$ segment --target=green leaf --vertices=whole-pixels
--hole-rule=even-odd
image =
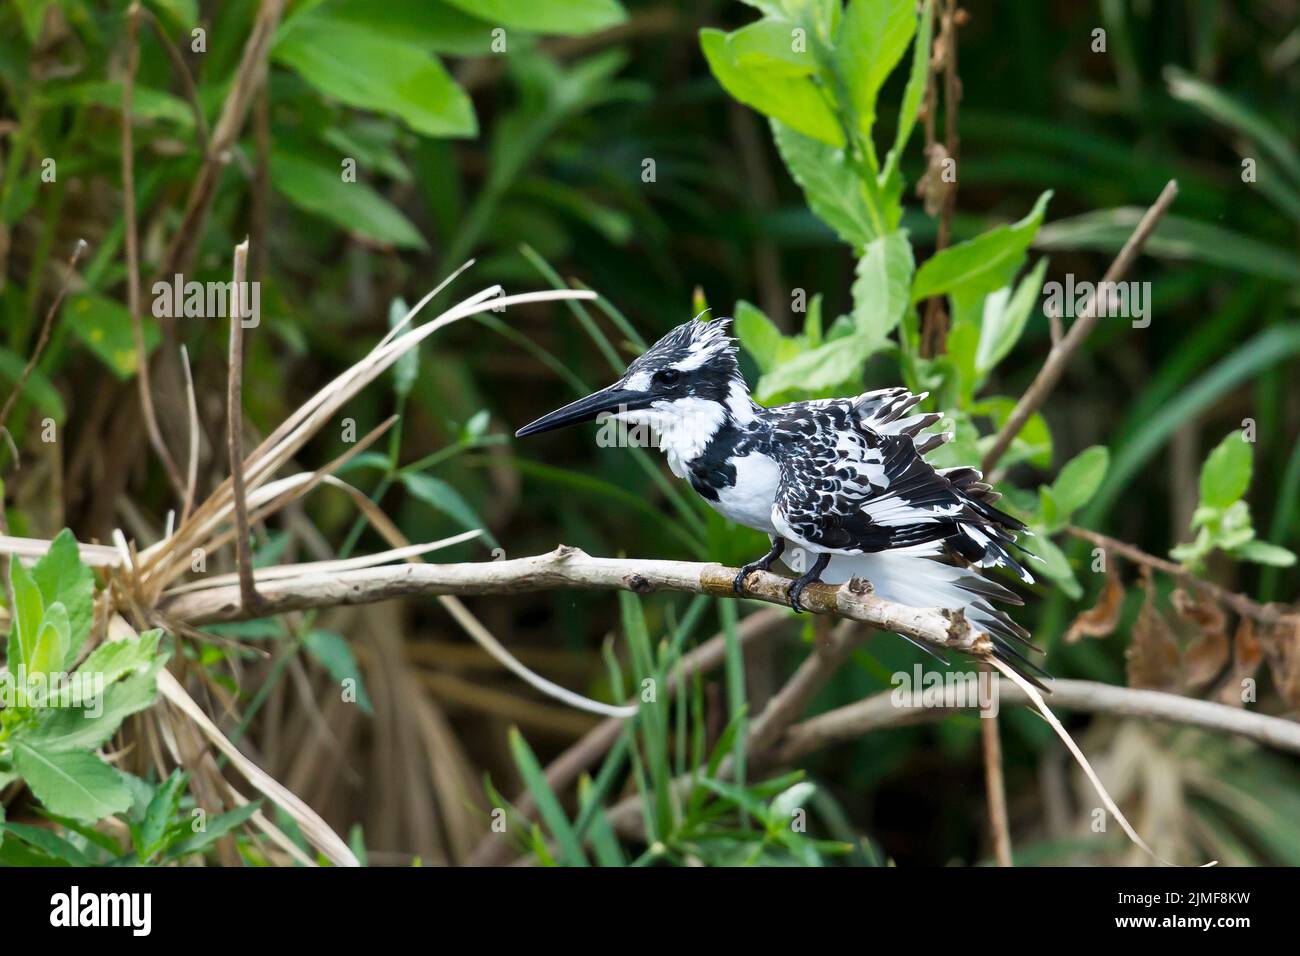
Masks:
[[[733,326],[737,338],[746,351],[753,357],[761,372],[767,372],[798,354],[800,350],[798,339],[785,337],[759,308],[741,299],[736,305]]]
[[[133,637],[104,642],[89,654],[77,671],[80,675],[92,674],[103,680],[105,687],[130,674],[150,668],[155,663],[162,633],[161,629],[154,629]]]
[[[188,30],[195,26],[198,21],[198,0],[149,0],[148,6],[161,11],[179,27]]]
[[[1242,431],[1235,431],[1226,436],[1207,458],[1201,471],[1200,482],[1201,503],[1212,508],[1226,509],[1244,495],[1250,483],[1252,468],[1252,457],[1250,445],[1244,439]]]
[[[899,322],[909,304],[909,295],[914,267],[912,248],[904,231],[899,230],[877,239],[868,244],[856,267],[856,278],[852,287],[853,317],[858,333],[883,344]]]
[[[340,683],[345,680],[354,680],[356,689],[356,702],[363,712],[373,715],[373,707],[366,690],[358,664],[350,646],[341,635],[330,631],[314,629],[305,636],[303,643],[309,655],[326,669],[333,680]]]
[[[1290,567],[1296,563],[1296,555],[1288,549],[1258,540],[1251,540],[1229,552],[1233,557],[1255,563],[1277,567]]]
[[[803,191],[809,208],[858,253],[880,233],[856,172],[847,159],[844,151],[804,135],[774,119],[771,123],[774,141],[791,176]]]
[[[151,707],[157,697],[156,674],[167,658],[163,655],[156,658],[148,669],[107,685],[101,700],[81,707],[61,707],[42,711],[36,724],[23,727],[15,737],[36,747],[46,753],[63,753],[82,752],[99,747],[110,739],[126,717]],[[53,812],[64,812],[52,807]]]
[[[49,811],[85,822],[95,822],[107,816],[127,810],[131,804],[130,793],[119,772],[93,754],[84,752],[48,752],[38,750],[21,738],[14,741],[15,767],[31,791]]]
[[[1018,269],[1027,249],[1037,233],[1052,192],[1042,193],[1030,213],[1014,224],[1000,226],[970,240],[942,250],[934,255],[918,269],[912,293],[912,302],[959,290],[969,296],[991,292],[1006,284]]]
[[[29,845],[70,866],[85,867],[93,866],[94,862],[72,843],[52,830],[47,828],[15,823],[9,823],[2,826],[5,831]]]
[[[20,559],[15,556],[10,561],[10,583],[14,601],[13,616],[7,647],[7,662],[12,673],[20,664],[25,668],[34,654],[45,611],[43,598],[40,589]]]
[[[81,562],[77,543],[71,531],[65,528],[54,539],[49,549],[32,567],[32,577],[40,588],[44,602],[47,606],[58,600],[66,609],[70,625],[69,655],[76,655],[88,636],[93,620],[94,577],[90,569]]]
[[[931,10],[932,0],[925,0],[919,16],[919,25],[914,38],[912,60],[908,79],[899,113],[899,118],[894,142],[888,154],[881,178],[888,180],[895,176],[899,161],[915,126],[927,85],[931,52]]]
[[[139,839],[136,845],[136,854],[141,862],[146,862],[161,849],[166,837],[167,830],[178,810],[188,781],[188,774],[177,768],[156,790],[146,809],[137,834]]]
[[[485,56],[492,52],[492,32],[498,24],[491,23],[450,6],[428,0],[385,0],[382,16],[376,16],[374,0],[330,0],[320,12],[336,23],[346,23],[359,30],[366,30],[406,42],[414,43],[431,52],[468,56]]]
[[[730,34],[727,41],[733,61],[739,68],[747,70],[765,70],[771,75],[794,77],[809,76],[817,71],[817,62],[805,44],[797,46],[795,29],[800,29],[796,23],[780,18],[763,18]]]
[[[70,643],[70,628],[66,608],[58,601],[46,608],[43,621],[30,657],[25,662],[27,676],[60,674]]]
[[[445,0],[448,4],[476,17],[494,24],[549,34],[572,35],[584,34],[606,29],[624,22],[627,14],[616,0],[530,0],[523,2],[516,0]]]
[[[510,750],[520,774],[533,797],[539,814],[551,832],[560,850],[560,862],[571,866],[585,866],[589,865],[586,857],[568,819],[533,752],[517,729],[512,726],[508,736]]]
[[[986,299],[975,363],[977,378],[982,381],[1012,349],[1019,340],[1037,304],[1048,262],[1043,256],[1028,275],[1017,285],[1013,294],[997,298],[998,293],[993,293]]]
[[[857,375],[868,357],[878,351],[882,343],[874,338],[859,333],[831,341],[822,346],[802,353],[761,378],[756,389],[756,397],[761,402],[787,391],[816,392],[842,385]]]
[[[1109,450],[1103,446],[1090,446],[1063,466],[1051,489],[1052,497],[1057,507],[1060,520],[1065,521],[1078,509],[1087,504],[1104,480],[1109,464]]]
[[[484,537],[493,548],[499,543],[484,526],[482,520],[458,491],[445,481],[423,473],[402,473],[401,479],[408,492],[418,499],[450,517],[454,522],[467,530],[482,530]]]
[[[706,59],[716,79],[732,97],[766,115],[779,120],[798,132],[832,146],[844,146],[844,136],[834,113],[817,86],[808,77],[792,77],[782,74],[777,61],[743,66],[735,60],[728,35],[719,30],[706,28],[700,31],[700,43]]]
[[[403,248],[423,249],[427,247],[424,239],[414,225],[394,206],[363,182],[343,182],[340,169],[334,169],[273,149],[270,162],[271,181],[276,191],[302,210],[321,216],[342,228],[373,240]]]
[[[171,859],[179,859],[202,851],[246,822],[260,809],[263,802],[259,799],[217,816],[208,820],[204,830],[176,843],[167,850],[166,856]]]
[[[835,40],[835,62],[847,92],[849,103],[864,139],[869,139],[876,116],[876,101],[880,88],[905,53],[918,24],[914,0],[849,0]]]
[[[315,10],[293,19],[281,29],[271,55],[278,62],[291,67],[319,91],[349,105],[396,116],[416,132],[433,137],[471,137],[477,134],[477,124],[468,95],[457,85],[434,55],[414,44],[344,22],[334,21],[321,11]]]
[[[1061,550],[1048,536],[1046,529],[1034,527],[1035,535],[1030,549],[1042,559],[1041,563],[1031,563],[1029,567],[1032,573],[1042,574],[1055,582],[1071,600],[1078,600],[1083,593],[1066,556]]]
[[[69,298],[64,315],[64,322],[79,339],[121,380],[130,379],[136,372],[137,364],[131,316],[128,309],[116,301],[94,293],[84,293]],[[152,351],[161,339],[157,324],[152,315],[141,316],[143,338],[146,354]]]

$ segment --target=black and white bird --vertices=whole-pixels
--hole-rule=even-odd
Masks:
[[[708,321],[693,319],[672,330],[639,357],[616,383],[541,417],[515,433],[523,437],[611,415],[625,423],[650,427],[672,470],[726,518],[770,535],[771,551],[743,567],[734,580],[739,594],[750,571],[768,570],[777,559],[799,572],[790,589],[791,607],[801,611],[800,596],[809,583],[843,584],[855,576],[870,581],[878,597],[913,607],[959,609],[992,639],[996,655],[1022,671],[1043,672],[1020,653],[1033,648],[1027,632],[989,602],[1024,604],[1017,594],[980,573],[980,569],[1006,568],[1027,584],[1034,580],[1016,556],[1029,554],[1015,543],[1024,523],[993,506],[999,497],[972,467],[935,469],[924,457],[952,436],[928,431],[942,416],[913,410],[926,396],[900,387],[869,391],[855,398],[813,400],[766,408],[754,402],[739,367],[727,318]]]

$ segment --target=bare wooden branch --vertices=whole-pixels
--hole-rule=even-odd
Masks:
[[[1090,681],[1059,679],[1053,681],[1051,700],[1054,708],[1172,722],[1213,732],[1234,734],[1274,748],[1300,754],[1300,722],[1165,692],[1114,686]],[[854,740],[874,730],[939,719],[952,714],[957,702],[958,687],[945,688],[945,707],[910,708],[897,706],[890,690],[817,716],[791,727],[771,753],[773,763],[792,763],[807,754],[839,742]],[[1028,702],[1025,693],[1008,681],[1000,679],[998,703],[1020,705]]]
[[[1182,583],[1195,588],[1215,600],[1231,608],[1240,615],[1267,624],[1276,624],[1286,612],[1280,606],[1261,604],[1245,595],[1236,593],[1199,577],[1180,565],[1150,554],[1135,546],[1109,536],[1074,526],[1066,528],[1068,533],[1136,563],[1171,575]]]
[[[990,473],[1029,419],[1040,407],[1058,383],[1073,354],[1088,336],[1100,318],[1098,299],[1094,293],[1058,346],[1054,345],[1037,376],[1015,406],[984,458],[982,466],[985,475]],[[1171,179],[1153,205],[1149,208],[1104,275],[1102,283],[1114,283],[1126,274],[1178,193],[1177,182]]]
[[[331,573],[311,573],[257,583],[263,604],[256,616],[306,608],[370,603],[405,596],[506,594],[559,588],[632,590],[639,593],[674,591],[735,598],[732,583],[737,570],[717,564],[659,560],[594,558],[575,548],[562,545],[550,554],[500,561],[389,566]],[[986,657],[993,647],[987,635],[971,625],[960,613],[904,606],[873,596],[869,583],[857,580],[842,586],[811,584],[800,599],[809,611],[857,621],[978,657]],[[174,617],[195,624],[245,619],[254,615],[241,607],[239,588],[227,585],[163,596],[159,608]],[[758,571],[749,577],[745,597],[786,606],[791,579]]]

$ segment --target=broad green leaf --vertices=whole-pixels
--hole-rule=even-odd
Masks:
[[[38,723],[21,728],[18,738],[47,753],[65,753],[90,750],[99,747],[110,739],[126,717],[151,707],[157,697],[156,674],[167,658],[163,654],[148,669],[107,685],[101,700],[94,707],[88,701],[84,707],[63,707],[42,711]],[[97,706],[103,709],[95,716]]]
[[[497,547],[497,541],[486,528],[478,515],[456,489],[441,479],[422,473],[403,473],[401,479],[407,490],[415,497],[450,517],[453,521],[467,530],[482,530],[484,537],[493,547]]]
[[[195,26],[198,21],[198,0],[148,0],[149,6],[163,12],[181,28],[188,30]]]
[[[1036,537],[1031,541],[1030,550],[1042,559],[1041,563],[1032,561],[1026,566],[1031,573],[1045,576],[1054,581],[1071,600],[1078,600],[1083,593],[1066,556],[1061,550],[1047,535],[1046,529],[1035,527]]]
[[[760,402],[787,391],[793,390],[816,392],[844,384],[857,375],[866,359],[880,349],[882,342],[859,333],[831,342],[801,354],[762,377],[757,387],[756,396]]]
[[[1288,549],[1258,540],[1251,540],[1229,552],[1233,557],[1252,562],[1277,567],[1290,567],[1296,563],[1296,555]]]
[[[737,338],[746,351],[753,357],[761,372],[765,373],[800,353],[799,339],[784,336],[759,308],[741,299],[736,305],[733,326]]]
[[[1037,468],[1044,469],[1051,467],[1053,456],[1053,439],[1048,425],[1041,413],[1035,412],[1024,425],[1008,450],[1004,454],[1000,464],[1006,469],[1019,462],[1027,462]],[[1016,400],[1005,396],[996,396],[981,399],[973,404],[971,410],[974,415],[990,415],[995,431],[1001,428],[1014,408]],[[996,435],[990,434],[979,439],[977,457],[982,458],[992,445]]]
[[[1058,509],[1061,520],[1067,520],[1074,512],[1088,503],[1101,485],[1109,465],[1109,450],[1103,446],[1091,446],[1083,451],[1064,466],[1052,486],[1052,497]]]
[[[132,100],[133,125],[139,125],[143,122],[163,122],[172,123],[187,130],[192,130],[194,125],[194,114],[191,107],[183,98],[136,83],[133,89]],[[120,111],[123,99],[123,87],[121,81],[97,81],[61,88],[54,88],[48,95],[49,102],[59,104],[79,104],[99,106]]]
[[[808,49],[806,37],[801,40],[798,25],[788,20],[772,18],[764,18],[729,34],[727,41],[732,60],[741,69],[766,70],[768,74],[793,77],[807,76],[817,72],[817,62],[812,52]]]
[[[549,34],[572,35],[584,34],[606,29],[624,22],[627,14],[616,0],[490,0],[444,0],[450,5],[492,24]]]
[[[1200,480],[1201,504],[1215,508],[1226,509],[1243,497],[1250,483],[1252,468],[1252,457],[1250,444],[1244,440],[1242,431],[1235,431],[1226,436],[1207,458],[1202,469]]]
[[[15,767],[31,791],[49,811],[85,822],[95,822],[105,817],[127,810],[131,804],[131,795],[119,772],[91,753],[83,752],[50,753],[35,748],[21,738],[14,741]]]
[[[1019,340],[1037,304],[1048,262],[1043,256],[1028,275],[1023,278],[1009,297],[995,298],[996,293],[987,297],[980,329],[980,337],[975,362],[977,377],[981,380],[1002,361]]]
[[[333,680],[340,683],[346,680],[354,680],[356,691],[356,702],[365,714],[373,714],[373,706],[367,693],[358,664],[350,646],[341,635],[327,630],[313,629],[304,637],[303,644],[308,654],[324,668]]]
[[[131,317],[128,309],[116,301],[94,293],[86,293],[70,297],[64,311],[64,322],[85,345],[121,380],[127,380],[136,373],[137,363]],[[156,320],[148,311],[141,318],[142,332],[146,354],[152,351],[161,339]]]
[[[771,124],[775,143],[791,176],[803,191],[809,208],[858,253],[883,230],[874,224],[878,221],[864,196],[859,178],[845,156],[845,152],[802,134],[774,119]]]
[[[835,62],[863,138],[869,140],[876,116],[876,100],[882,85],[905,53],[917,26],[917,17],[914,0],[849,0],[835,40]]]
[[[374,0],[328,0],[306,16],[324,16],[337,23],[346,23],[359,30],[367,30],[406,42],[414,43],[431,52],[467,56],[484,56],[492,53],[493,31],[502,24],[491,23],[444,3],[427,0],[385,0],[382,15],[377,17]],[[517,41],[518,37],[508,36],[508,42]]]
[[[373,240],[404,248],[426,249],[425,241],[416,228],[398,209],[363,182],[343,182],[340,170],[320,165],[313,161],[273,150],[270,163],[271,182],[276,190],[301,209],[323,217],[341,228]]]
[[[959,290],[968,295],[987,294],[1006,284],[1017,270],[1042,221],[1046,206],[1052,194],[1048,191],[1041,194],[1030,213],[1016,223],[998,227],[972,239],[940,251],[921,265],[917,272],[912,294],[913,302],[941,294]]]
[[[868,244],[856,267],[856,278],[852,287],[853,319],[859,334],[883,343],[898,324],[910,303],[909,296],[914,266],[912,249],[905,232],[900,230],[874,240]]]
[[[16,823],[4,824],[4,831],[69,866],[84,867],[94,866],[94,862],[72,843],[52,830],[47,828]]]
[[[11,627],[7,647],[7,662],[12,673],[20,665],[25,667],[34,654],[45,611],[44,602],[40,589],[20,559],[15,556],[10,561],[10,580],[14,603]]]
[[[156,660],[162,631],[158,628],[143,633],[136,638],[108,641],[95,648],[78,669],[78,673],[95,675],[107,686],[127,675],[151,667]]]
[[[420,46],[322,16],[315,11],[286,23],[271,53],[276,61],[292,68],[319,91],[349,105],[396,116],[416,132],[435,137],[471,137],[477,134],[477,124],[468,95],[457,85],[438,60]]]
[[[727,34],[715,29],[705,28],[700,31],[701,48],[716,79],[732,97],[766,115],[782,122],[798,132],[835,147],[844,145],[844,136],[833,111],[826,101],[820,89],[808,78],[793,78],[773,70],[771,64],[741,66],[733,57]]]
[[[41,557],[32,568],[32,577],[40,589],[46,607],[56,601],[62,603],[66,609],[70,625],[69,655],[76,655],[88,636],[93,620],[94,578],[90,569],[81,562],[77,542],[69,529],[65,529],[56,536],[46,554]]]
[[[46,608],[43,621],[30,657],[26,661],[26,673],[30,676],[39,674],[48,675],[62,672],[64,662],[70,643],[70,629],[67,611],[62,603],[56,602]]]

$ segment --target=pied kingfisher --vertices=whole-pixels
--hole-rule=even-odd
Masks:
[[[1024,604],[1014,592],[978,573],[977,568],[1004,567],[1029,584],[1034,580],[1011,552],[1024,524],[992,505],[999,498],[974,467],[935,469],[923,456],[951,438],[950,433],[923,433],[942,418],[938,413],[908,413],[926,397],[898,387],[871,391],[854,398],[811,400],[764,409],[752,400],[738,364],[728,319],[690,320],[669,332],[630,365],[618,382],[543,416],[516,432],[522,437],[607,416],[653,430],[672,470],[726,518],[769,534],[771,551],[740,569],[733,586],[742,594],[746,575],[790,554],[782,563],[800,574],[790,586],[790,606],[801,611],[800,596],[810,582],[839,584],[858,576],[869,581],[879,597],[913,607],[959,609],[989,636],[999,657],[1021,670],[1041,671],[1016,649],[1033,648],[1026,631],[988,601]]]

